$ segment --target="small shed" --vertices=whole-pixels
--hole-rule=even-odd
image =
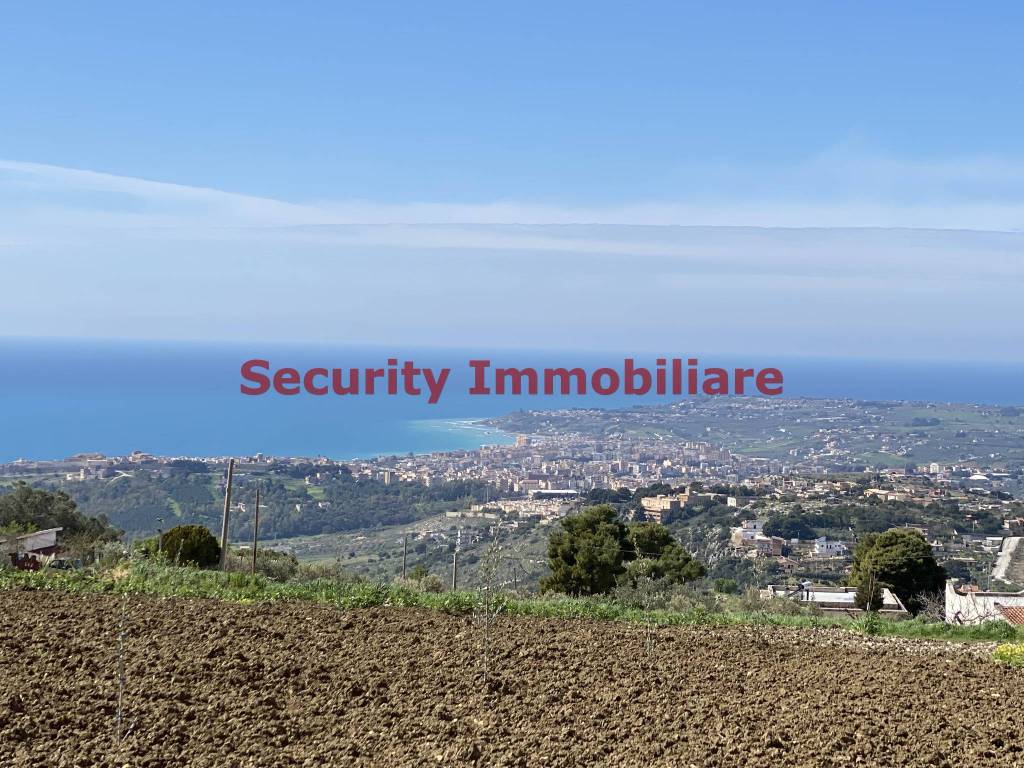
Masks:
[[[44,558],[56,555],[62,550],[57,541],[57,536],[63,529],[58,527],[12,536],[0,539],[0,551],[6,555],[14,567],[24,570],[38,570],[42,565]]]

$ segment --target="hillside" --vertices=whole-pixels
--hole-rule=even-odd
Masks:
[[[408,523],[486,499],[491,492],[486,483],[474,481],[439,483],[432,487],[412,482],[383,483],[377,480],[354,478],[345,466],[318,468],[306,463],[238,471],[235,476],[233,494],[235,510],[231,520],[231,537],[248,541],[252,536],[253,500],[257,483],[261,489],[261,533],[267,538],[305,536]],[[12,475],[10,480],[0,480],[0,498],[21,479],[34,486],[71,495],[82,515],[104,515],[130,539],[154,534],[158,528],[197,522],[219,531],[223,507],[223,468],[209,468],[202,462],[172,462],[165,464],[154,462],[120,465],[83,480],[69,480],[62,473]],[[312,482],[305,481],[311,475],[316,475]]]

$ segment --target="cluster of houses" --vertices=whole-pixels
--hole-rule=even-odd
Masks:
[[[521,517],[537,517],[542,524],[547,524],[567,515],[573,507],[578,495],[574,492],[552,495],[548,494],[536,493],[525,499],[502,499],[473,505],[469,508],[471,513],[485,513],[495,509],[507,515]]]
[[[574,490],[583,493],[596,488],[638,487],[658,483],[678,484],[682,481],[707,480],[728,476],[738,479],[735,463],[746,461],[723,448],[701,441],[667,441],[641,436],[599,438],[573,433],[564,435],[517,436],[513,444],[486,445],[477,449],[449,451],[407,456],[385,456],[346,462],[355,477],[378,479],[387,484],[395,482],[416,482],[429,486],[445,482],[480,480],[488,482],[504,494],[526,496],[538,491]],[[750,470],[760,472],[767,468],[756,462]]]
[[[845,543],[821,537],[811,543],[785,540],[779,537],[766,535],[763,530],[764,522],[760,520],[746,520],[732,530],[730,542],[736,554],[749,557],[770,557],[777,563],[782,574],[793,574],[798,562],[782,553],[797,545],[804,547],[805,558],[801,564],[804,568],[813,567],[815,562],[828,561],[848,572],[849,550]],[[1024,592],[985,590],[974,584],[961,584],[955,579],[950,579],[945,586],[945,619],[948,624],[973,625],[988,621],[1004,621],[1016,626],[1024,626]],[[760,593],[763,599],[783,598],[813,605],[825,613],[855,616],[863,612],[854,605],[855,588],[826,586],[804,581],[796,585],[770,585]],[[993,573],[995,579],[1005,580],[1006,569],[1013,558],[1024,558],[1024,546],[1020,546],[1022,537],[985,537],[981,544],[1001,554]],[[881,615],[900,619],[909,615],[899,598],[884,588]],[[921,531],[927,539],[927,531]]]
[[[805,550],[808,557],[820,560],[844,560],[850,555],[848,545],[842,541],[831,540],[826,537],[819,537],[810,542],[767,535],[764,531],[765,520],[752,519],[743,521],[736,527],[731,530],[730,542],[736,554],[748,557],[770,557],[784,559],[784,551],[800,547]],[[784,570],[787,563],[779,562]]]
[[[986,591],[974,584],[962,585],[951,580],[946,583],[944,599],[944,616],[946,623],[954,625],[975,625],[991,621],[1003,621],[1015,626],[1024,626],[1024,592]],[[790,599],[805,605],[813,606],[825,614],[856,617],[865,613],[854,604],[856,589],[852,587],[818,585],[806,580],[795,586],[785,585],[771,585],[760,591],[763,599]],[[882,605],[878,612],[881,616],[898,619],[909,618],[910,614],[897,595],[887,588],[882,588]]]

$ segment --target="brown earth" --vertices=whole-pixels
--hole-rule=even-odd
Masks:
[[[519,766],[1024,766],[1024,673],[988,661],[985,648],[893,640],[870,640],[838,631],[740,629],[659,629],[648,653],[644,627],[581,621],[499,619],[490,635],[490,675],[485,677],[481,657],[486,629],[471,619],[413,610],[377,609],[345,613],[307,604],[239,604],[133,597],[127,606],[123,712],[127,736],[116,746],[120,597],[0,591],[0,766]]]

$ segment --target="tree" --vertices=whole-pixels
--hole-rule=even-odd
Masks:
[[[171,562],[183,565],[189,564],[205,567],[213,566],[219,562],[220,554],[220,545],[216,539],[204,525],[181,525],[173,528],[163,535],[162,547],[163,551]]]
[[[855,549],[850,584],[859,587],[877,582],[878,587],[887,586],[894,592],[911,612],[916,613],[922,608],[920,595],[938,592],[943,588],[946,578],[946,572],[936,561],[930,546],[921,533],[913,529],[897,528],[878,534],[870,534],[864,537]]]
[[[794,508],[793,514],[785,515],[772,515],[764,525],[764,533],[769,536],[776,536],[786,539],[816,539],[816,532]]]
[[[638,556],[656,558],[660,557],[666,548],[676,543],[670,532],[665,526],[650,522],[634,523],[628,526],[628,535],[633,545],[633,549]]]
[[[651,562],[648,575],[655,579],[663,579],[670,584],[678,584],[702,578],[705,574],[704,567],[690,555],[671,534],[664,525],[648,522],[629,524],[628,530],[635,554],[638,559],[649,558]],[[633,574],[628,567],[626,572]]]
[[[639,500],[643,498],[671,494],[673,489],[668,484],[662,483],[655,483],[650,486],[642,487],[638,487],[633,494],[633,500]]]
[[[418,563],[409,570],[408,576],[409,580],[419,582],[428,576],[429,572],[425,565],[421,563]]]
[[[857,588],[854,599],[856,607],[860,609],[874,612],[880,610],[883,605],[883,598],[881,585],[876,579],[870,578],[862,579]]]
[[[664,580],[671,584],[679,584],[703,578],[706,572],[704,566],[683,549],[679,543],[674,542],[664,549],[661,555],[654,563],[654,577]]]
[[[105,516],[89,517],[78,512],[76,502],[64,491],[55,492],[31,487],[23,481],[18,481],[11,492],[0,496],[0,528],[18,528],[24,531],[62,528],[61,538],[78,537],[98,542],[115,541],[121,532],[110,526]]]
[[[629,488],[624,488],[612,489],[598,488],[592,489],[587,493],[586,500],[593,504],[624,504],[632,500],[633,495]]]
[[[705,575],[704,567],[690,555],[663,525],[647,522],[626,525],[621,522],[615,509],[606,505],[585,508],[580,515],[564,518],[562,528],[551,535],[548,546],[548,554],[552,575],[541,580],[542,591],[556,591],[577,595],[605,594],[619,583],[635,586],[639,578],[646,577],[668,584],[678,584],[701,578]]]
[[[626,527],[619,518],[616,510],[607,504],[584,508],[580,514],[563,518],[560,529],[551,534],[548,544],[548,559],[552,574],[541,580],[541,592],[555,591],[573,595],[591,595],[607,593],[614,587],[619,576],[625,572],[624,562],[632,559],[633,547]]]
[[[739,592],[739,585],[734,579],[726,578],[716,578],[714,581],[714,591],[723,594],[735,594]]]

